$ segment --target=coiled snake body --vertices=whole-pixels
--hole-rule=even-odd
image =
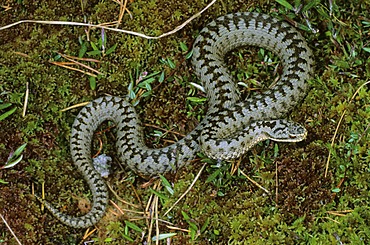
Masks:
[[[299,124],[283,119],[306,95],[308,88],[307,80],[313,75],[313,56],[303,37],[292,27],[286,23],[264,14],[246,12],[226,15],[211,22],[202,30],[194,43],[192,61],[196,73],[202,82],[208,97],[208,111],[206,116],[193,131],[176,143],[162,149],[150,149],[144,143],[140,123],[132,106],[126,99],[108,96],[96,99],[80,111],[73,125],[70,146],[73,160],[89,185],[93,198],[93,204],[90,212],[80,217],[69,216],[62,213],[47,202],[43,201],[46,207],[59,219],[66,225],[78,228],[88,227],[93,225],[101,219],[105,212],[108,200],[108,191],[105,183],[102,178],[92,165],[91,152],[91,143],[94,131],[104,120],[112,120],[117,126],[117,139],[116,146],[120,161],[126,164],[137,173],[149,176],[176,170],[191,160],[198,151],[202,151],[211,158],[224,160],[235,158],[246,152],[258,142],[267,139],[279,141],[292,142],[303,140],[306,135],[306,130]],[[240,101],[236,86],[224,63],[226,53],[238,47],[247,45],[258,46],[272,51],[279,56],[284,68],[280,80],[270,89],[244,101]]]

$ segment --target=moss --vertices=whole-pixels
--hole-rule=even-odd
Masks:
[[[231,175],[230,169],[234,163],[218,165],[211,161],[188,195],[163,219],[182,229],[197,229],[195,238],[189,233],[177,231],[172,244],[335,244],[340,243],[369,244],[369,148],[369,88],[365,85],[351,101],[356,90],[370,78],[368,39],[370,31],[366,1],[335,1],[332,7],[313,3],[305,17],[270,1],[235,1],[218,1],[200,17],[175,34],[159,40],[146,40],[134,36],[106,31],[107,47],[117,44],[116,51],[106,56],[98,55],[90,57],[101,60],[98,64],[90,62],[85,63],[105,74],[97,79],[97,88],[91,91],[88,76],[53,65],[49,61],[66,61],[58,58],[57,52],[77,56],[82,48],[80,40],[87,43],[88,51],[92,51],[92,44],[88,40],[85,29],[81,27],[23,24],[0,32],[0,99],[11,103],[18,111],[1,123],[0,146],[0,162],[6,162],[8,155],[24,142],[28,142],[23,161],[13,169],[0,171],[0,178],[10,183],[0,185],[0,212],[24,244],[75,244],[81,242],[84,231],[65,227],[48,213],[42,213],[37,202],[30,197],[32,183],[39,194],[41,182],[45,182],[48,198],[63,211],[73,214],[83,213],[77,206],[78,200],[84,201],[90,196],[84,182],[71,163],[68,147],[70,128],[78,109],[61,112],[66,107],[95,98],[107,93],[119,96],[126,96],[128,84],[135,78],[136,71],[151,73],[164,70],[166,76],[162,84],[156,83],[150,96],[141,100],[137,108],[143,122],[186,134],[195,126],[206,110],[205,104],[186,101],[188,95],[202,97],[201,93],[195,92],[188,82],[195,80],[189,63],[180,49],[180,41],[190,46],[199,31],[208,21],[222,14],[239,11],[256,10],[296,23],[314,51],[317,65],[315,78],[310,82],[312,87],[303,104],[292,113],[292,118],[305,124],[309,131],[308,139],[298,144],[277,144],[267,141],[253,149],[241,159],[240,170],[270,191],[269,195],[250,182],[238,171]],[[12,8],[6,11],[0,6],[1,26],[23,19],[82,21],[85,17],[94,23],[109,22],[118,18],[119,5],[112,1],[87,1],[82,10],[80,2],[36,1],[5,1]],[[159,35],[177,26],[207,4],[203,1],[180,2],[156,1],[129,1],[128,7],[133,17],[125,14],[120,28],[141,32],[150,35]],[[277,62],[276,56],[257,48],[233,51],[226,60],[234,76],[254,89],[265,89],[267,85],[259,81],[272,80],[275,67],[263,62],[265,57]],[[148,221],[129,212],[119,216],[111,211],[119,213],[110,206],[110,211],[98,225],[99,230],[92,235],[99,243],[122,244],[132,239],[134,244],[141,242],[141,233],[127,226],[127,219],[148,234]],[[111,194],[111,199],[119,204],[121,208],[142,211],[151,194],[148,188],[141,187],[146,181],[115,163],[109,182],[118,195],[136,206],[121,203]],[[175,174],[167,176],[175,191],[173,196],[164,190],[159,191],[167,198],[160,201],[161,215],[180,197],[188,187],[202,164],[198,159]],[[158,138],[149,126],[145,131],[147,145],[162,147],[178,139],[177,135],[167,134]],[[115,142],[114,130],[108,130],[102,138],[105,143],[104,152],[115,157],[114,147],[106,142]],[[21,117],[27,81],[30,91],[26,117]],[[1,222],[0,229],[5,232],[0,239],[10,244],[15,243],[14,239]],[[97,45],[101,37],[101,30],[89,30],[89,40]],[[331,141],[342,113],[346,113],[332,147]],[[175,232],[160,223],[160,233]],[[331,155],[328,175],[324,177],[329,151]],[[176,65],[173,69],[161,59],[171,59]],[[351,210],[342,216],[326,212]],[[307,20],[318,33],[308,32]],[[109,124],[104,124],[98,131],[105,131]],[[249,96],[250,90],[244,89],[241,94]],[[96,150],[99,142],[93,142]],[[185,219],[183,212],[191,219]]]

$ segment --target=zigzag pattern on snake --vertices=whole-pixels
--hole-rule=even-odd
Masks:
[[[305,96],[309,88],[307,81],[313,75],[313,55],[306,42],[297,30],[286,23],[264,14],[244,12],[226,15],[218,18],[210,23],[202,30],[194,43],[192,61],[195,72],[200,79],[205,89],[208,100],[208,111],[205,117],[195,129],[178,142],[167,147],[159,149],[151,149],[144,144],[142,130],[134,109],[130,103],[124,98],[106,96],[95,100],[81,110],[73,123],[70,145],[73,161],[83,175],[88,184],[93,196],[92,208],[87,214],[77,217],[63,214],[46,201],[42,201],[45,205],[60,221],[69,226],[80,228],[92,226],[100,220],[105,212],[108,200],[108,191],[104,181],[92,164],[91,151],[91,144],[94,131],[104,120],[112,120],[117,126],[117,138],[116,147],[120,161],[139,174],[151,176],[176,170],[189,162],[198,151],[202,151],[211,158],[224,160],[235,158],[246,152],[258,142],[267,139],[289,142],[296,142],[304,139],[307,132],[302,126],[293,122],[283,119]],[[279,56],[284,68],[280,79],[271,89],[240,102],[237,86],[224,63],[224,57],[230,50],[247,45],[262,47],[274,52]]]

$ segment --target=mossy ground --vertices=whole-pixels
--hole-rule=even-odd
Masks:
[[[159,222],[159,233],[177,232],[171,244],[370,244],[370,152],[369,148],[370,98],[369,85],[363,86],[351,101],[356,90],[370,78],[370,21],[369,17],[370,3],[366,1],[311,1],[303,6],[304,15],[294,12],[273,1],[249,1],[247,5],[244,1],[219,1],[203,14],[174,35],[155,41],[129,35],[106,31],[107,47],[117,44],[116,50],[107,56],[89,56],[101,61],[84,63],[104,73],[97,79],[96,89],[91,89],[89,76],[54,65],[50,61],[67,61],[58,57],[59,53],[78,57],[84,42],[89,52],[93,50],[83,27],[24,24],[0,31],[0,99],[13,104],[18,110],[5,120],[0,122],[0,163],[5,163],[10,152],[24,143],[28,143],[22,162],[12,169],[0,170],[0,178],[9,184],[0,184],[0,211],[23,244],[76,244],[82,242],[84,231],[64,226],[48,212],[41,212],[39,203],[31,195],[32,185],[40,193],[41,182],[45,182],[47,199],[67,213],[76,214],[85,210],[76,203],[84,203],[84,196],[89,197],[87,188],[71,162],[68,143],[71,125],[79,109],[63,112],[59,110],[81,102],[89,101],[106,93],[125,97],[130,80],[137,78],[134,73],[164,71],[165,77],[163,82],[154,81],[151,95],[142,99],[136,108],[144,123],[171,130],[158,138],[158,129],[149,126],[144,130],[148,145],[159,147],[169,144],[179,137],[171,131],[187,134],[196,124],[206,109],[205,104],[187,98],[204,96],[188,83],[196,80],[180,46],[180,41],[190,47],[199,30],[209,21],[223,14],[238,11],[260,11],[316,30],[301,30],[315,54],[317,66],[311,90],[303,104],[292,113],[292,118],[304,124],[309,132],[307,140],[296,144],[279,144],[268,142],[258,145],[240,160],[220,165],[210,161],[192,189],[167,216],[162,215],[186,190],[203,164],[201,158],[174,174],[165,177],[173,184],[174,194],[159,189],[159,218],[178,228],[188,229],[193,232],[174,230]],[[111,22],[119,17],[119,5],[112,1],[86,1],[83,12],[79,1],[4,1],[0,7],[0,26],[24,19],[43,20],[62,20],[83,22],[84,16],[94,23]],[[156,35],[169,31],[200,10],[207,4],[202,1],[148,1],[130,0],[127,6],[133,17],[125,14],[120,28]],[[149,223],[140,213],[125,212],[122,216],[111,203],[108,213],[97,226],[98,230],[85,240],[96,239],[98,244],[114,244],[137,243],[147,240]],[[273,79],[275,65],[264,62],[266,57],[275,60],[274,56],[256,48],[249,52],[244,49],[233,52],[227,59],[236,78],[256,89],[261,89],[261,81]],[[125,209],[143,211],[152,193],[146,185],[147,181],[124,169],[114,160],[114,172],[108,179],[109,184],[119,197],[135,206],[124,204],[111,192],[111,199]],[[114,131],[109,130],[103,134],[104,150],[108,155],[114,156]],[[0,244],[17,244],[4,224],[0,222]],[[21,117],[27,82],[30,90],[26,117]],[[101,34],[100,30],[90,30],[90,40],[98,45]],[[269,194],[245,178],[242,171],[268,190]],[[343,113],[345,113],[333,145],[331,141]],[[330,151],[331,155],[327,177],[324,172]],[[241,167],[232,175],[231,170],[239,161]],[[105,131],[108,125],[103,125],[100,131]]]

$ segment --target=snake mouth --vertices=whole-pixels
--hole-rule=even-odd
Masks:
[[[304,132],[299,134],[289,134],[289,139],[286,140],[286,142],[296,142],[303,141],[307,136],[307,131],[308,130],[304,129]]]
[[[297,135],[289,135],[290,139],[290,140],[301,141],[305,139],[307,135],[307,133],[303,133],[305,134]]]

